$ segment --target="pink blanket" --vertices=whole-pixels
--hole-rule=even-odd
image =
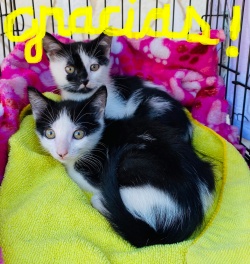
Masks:
[[[147,80],[163,85],[168,93],[181,102],[190,110],[194,118],[213,129],[233,144],[244,155],[244,147],[239,144],[238,137],[238,133],[236,128],[226,124],[226,115],[228,112],[228,102],[224,99],[225,87],[222,80],[217,74],[217,54],[216,47],[203,45],[196,43],[189,43],[185,41],[177,41],[148,37],[138,40],[128,39],[122,36],[113,39],[112,48],[112,66],[111,70],[113,74],[120,74],[137,75]],[[52,91],[56,88],[48,67],[49,61],[44,53],[41,62],[34,64],[28,64],[24,57],[24,43],[20,43],[15,46],[13,51],[5,58],[1,66],[0,95],[0,182],[3,177],[8,155],[8,139],[19,128],[19,116],[20,112],[28,103],[27,90],[27,86],[35,86],[40,92]],[[224,34],[220,31],[212,31],[213,37],[223,38]],[[58,37],[61,41],[69,42],[72,40],[66,38]]]
[[[238,130],[236,127],[226,124],[226,119],[229,109],[229,105],[225,98],[225,92],[226,88],[222,78],[217,74],[218,62],[217,51],[216,46],[203,45],[198,43],[190,43],[186,41],[176,41],[160,38],[146,37],[140,40],[130,39],[123,37],[118,37],[113,40],[112,47],[112,68],[111,70],[113,74],[120,74],[137,75],[145,79],[164,86],[166,90],[171,96],[180,101],[183,105],[189,109],[195,119],[207,126],[211,128],[231,143],[244,155],[245,153],[245,148],[239,144],[239,139]],[[223,30],[211,30],[210,37],[224,41],[225,37]]]
[[[2,249],[0,247],[0,264],[4,264],[4,262],[2,254]]]

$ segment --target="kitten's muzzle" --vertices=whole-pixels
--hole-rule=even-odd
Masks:
[[[84,84],[81,84],[78,89],[78,92],[83,93],[87,93],[91,91],[92,89],[88,87]],[[87,85],[89,81],[86,81]]]
[[[66,156],[68,153],[67,151],[63,151],[61,152],[57,152],[58,156],[62,159],[64,160]]]
[[[84,80],[82,82],[83,85],[87,86],[87,85],[89,81],[88,79]]]

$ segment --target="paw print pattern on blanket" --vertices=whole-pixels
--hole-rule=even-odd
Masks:
[[[2,249],[0,247],[0,264],[4,264],[4,262],[2,254]]]
[[[113,37],[112,42],[111,48],[112,52],[112,57],[111,55],[110,60],[111,66],[113,70],[113,74],[115,74],[119,72],[119,63],[120,65],[119,55],[122,51],[123,50],[123,46],[121,42],[117,41],[117,37]]]
[[[112,60],[114,63],[111,69],[113,74],[128,75],[136,75],[142,78],[164,86],[167,92],[190,110],[194,118],[216,131],[230,142],[244,155],[245,148],[240,145],[235,127],[226,124],[226,117],[229,107],[228,102],[224,100],[225,94],[225,86],[222,78],[218,76],[217,69],[218,59],[216,46],[202,45],[199,43],[192,43],[181,40],[179,41],[167,39],[155,38],[146,36],[142,39],[129,39],[125,37],[118,37],[115,43],[122,43],[123,49],[118,53],[111,52]],[[211,38],[217,38],[222,41],[226,38],[223,30],[211,30],[210,35]]]
[[[160,38],[155,38],[150,42],[149,46],[144,46],[143,50],[148,57],[149,58],[155,60],[156,63],[161,63],[164,65],[168,64],[167,63],[167,60],[169,57],[171,53],[171,52],[168,47],[164,46],[163,42],[164,40]]]
[[[198,62],[199,60],[199,55],[202,54],[206,54],[206,53],[208,50],[208,46],[202,45],[201,45],[194,47],[190,50],[189,49],[187,46],[187,45],[182,44],[177,47],[177,52],[180,54],[179,61],[187,61],[191,64],[194,64]]]

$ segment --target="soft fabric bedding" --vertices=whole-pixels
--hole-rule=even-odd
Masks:
[[[28,106],[23,113],[20,128],[10,139],[9,159],[0,194],[0,210],[1,214],[0,223],[0,244],[5,262],[9,264],[64,263],[101,263],[175,263],[250,263],[250,173],[247,165],[237,150],[229,143],[213,131],[192,119],[194,127],[194,134],[193,143],[198,154],[204,159],[208,159],[213,163],[216,180],[216,191],[214,204],[207,215],[203,227],[188,240],[177,244],[153,246],[137,249],[126,242],[114,232],[104,217],[90,205],[91,194],[83,191],[69,178],[63,166],[42,150],[35,132],[33,117]],[[59,99],[57,95],[49,94],[51,98]]]

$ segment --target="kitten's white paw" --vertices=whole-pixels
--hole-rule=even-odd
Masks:
[[[101,194],[96,194],[92,196],[91,201],[92,206],[96,209],[102,214],[105,214],[106,210],[104,206],[103,207],[102,198]]]

